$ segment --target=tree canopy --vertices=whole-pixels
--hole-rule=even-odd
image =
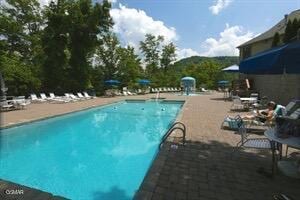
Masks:
[[[175,44],[166,40],[160,35],[155,36],[148,33],[138,47],[126,46],[122,45],[112,28],[113,21],[110,15],[111,4],[106,0],[96,3],[91,0],[65,0],[51,1],[49,5],[42,8],[37,0],[6,0],[5,4],[1,2],[0,23],[0,69],[8,89],[8,95],[28,95],[34,92],[53,92],[60,94],[67,92],[77,92],[93,88],[98,94],[102,94],[106,88],[104,81],[110,79],[116,79],[121,82],[120,87],[138,88],[138,79],[150,79],[152,87],[179,87],[182,76],[194,76],[197,80],[198,87],[202,85],[211,88],[215,87],[217,79],[229,79],[234,76],[223,73],[221,69],[237,62],[237,57],[222,57],[216,58],[194,57],[188,58],[175,62],[177,58]],[[292,26],[297,26],[291,22]]]

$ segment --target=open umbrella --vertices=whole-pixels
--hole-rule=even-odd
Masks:
[[[116,85],[120,84],[120,81],[116,80],[106,80],[105,83],[107,85]]]
[[[227,72],[234,73],[235,72],[239,72],[239,66],[237,65],[233,65],[228,67],[227,67],[223,69],[222,70],[222,71]]]
[[[225,85],[229,83],[229,81],[223,80],[222,81],[218,81],[218,85]]]
[[[150,84],[151,81],[146,79],[142,79],[137,82],[142,85],[146,85]]]

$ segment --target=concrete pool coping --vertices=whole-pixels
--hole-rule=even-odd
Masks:
[[[170,140],[172,143],[173,139],[172,137],[168,137],[161,149],[158,145],[158,151],[151,164],[138,190],[137,190],[133,199],[138,200],[142,199],[144,200],[151,199],[153,194],[152,193],[157,185],[159,176],[165,163],[167,153],[171,147]],[[175,118],[174,123],[178,122],[182,122],[181,121],[183,113],[184,107],[187,103],[189,99],[187,99],[183,101],[181,100],[174,100],[174,101],[183,103],[181,108],[177,115],[176,120]],[[170,102],[170,100],[162,100],[165,101]]]
[[[66,115],[70,115],[75,113],[84,112],[93,109],[101,108],[106,107],[111,105],[116,104],[123,102],[145,102],[153,99],[122,99],[124,100],[119,100],[110,102],[102,105],[92,105],[88,107],[63,113],[43,117],[35,119],[30,119],[23,122],[21,122],[10,124],[0,126],[0,133],[1,135],[1,130],[5,130],[6,129],[20,126],[25,125],[27,124],[41,121],[58,117],[61,117]],[[164,101],[160,101],[160,103],[182,103],[183,106],[186,100],[162,100]]]

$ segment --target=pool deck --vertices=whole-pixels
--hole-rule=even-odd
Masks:
[[[187,137],[188,141],[186,146],[180,146],[176,149],[170,147],[168,143],[162,149],[153,163],[146,176],[143,183],[137,193],[134,199],[151,199],[155,200],[164,199],[206,199],[215,200],[220,199],[224,200],[253,199],[263,200],[272,199],[272,195],[281,193],[286,194],[296,199],[300,199],[300,181],[286,177],[277,172],[273,178],[265,175],[271,171],[271,152],[262,150],[247,150],[239,149],[232,155],[233,148],[241,137],[232,131],[220,129],[221,123],[226,115],[237,115],[229,110],[231,102],[222,101],[223,94],[217,93],[209,95],[195,96],[189,97],[170,94],[162,94],[161,97],[174,100],[186,100],[179,120],[185,124],[187,128]],[[132,96],[108,98],[100,98],[79,102],[63,104],[52,104],[46,103],[29,105],[26,110],[11,111],[2,113],[2,127],[5,127],[34,120],[76,111],[96,106],[115,102],[126,99],[147,99],[156,95],[151,94],[150,95]],[[3,181],[0,184],[0,194],[4,194],[2,185],[10,183]],[[262,173],[260,169],[264,169],[267,173]]]

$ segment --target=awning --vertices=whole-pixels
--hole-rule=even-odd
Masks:
[[[240,73],[251,74],[272,74],[295,73],[300,73],[300,42],[296,42],[277,47],[270,50],[259,53],[242,61],[239,68]]]
[[[222,70],[222,71],[227,72],[239,72],[239,66],[237,65],[233,65],[228,67],[227,67],[223,69]]]

